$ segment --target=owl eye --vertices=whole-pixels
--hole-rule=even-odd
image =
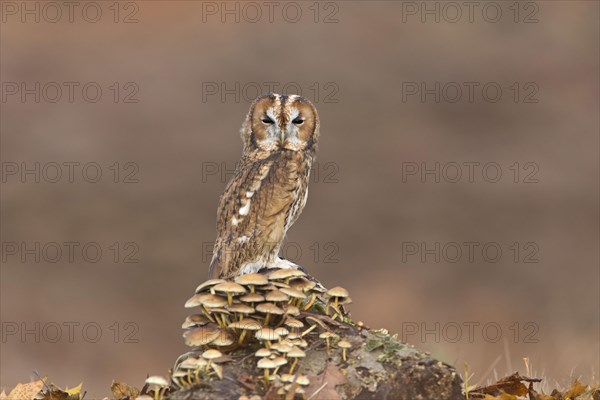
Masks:
[[[297,118],[296,118],[291,122],[294,124],[299,126],[303,124],[304,123],[304,119],[303,119],[299,117]]]
[[[274,121],[269,117],[267,116],[262,119],[262,121],[263,123],[268,124],[269,124],[269,125],[274,123]]]

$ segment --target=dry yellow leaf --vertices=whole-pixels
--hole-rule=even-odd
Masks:
[[[43,379],[28,383],[24,384],[21,383],[16,385],[11,391],[7,397],[11,400],[30,400],[34,398],[39,391],[43,388],[46,377],[43,378]]]

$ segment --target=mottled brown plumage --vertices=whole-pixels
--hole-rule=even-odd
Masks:
[[[211,277],[227,278],[271,267],[294,268],[298,266],[278,257],[280,247],[287,231],[300,215],[306,202],[310,170],[315,157],[320,122],[315,107],[306,99],[294,95],[288,96],[272,94],[260,97],[252,104],[241,131],[244,147],[242,158],[236,171],[220,200],[217,219],[217,237],[214,247],[209,273]]]

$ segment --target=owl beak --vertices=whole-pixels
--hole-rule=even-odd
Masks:
[[[280,137],[282,145],[285,141],[285,131],[283,130],[281,130],[281,137]]]

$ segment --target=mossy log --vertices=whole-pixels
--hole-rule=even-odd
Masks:
[[[304,398],[313,400],[368,399],[417,400],[421,399],[442,400],[457,400],[464,399],[461,380],[453,367],[434,359],[430,355],[400,341],[383,330],[360,329],[353,325],[337,322],[333,330],[351,344],[344,361],[340,347],[332,345],[328,351],[325,341],[315,341],[306,350],[306,356],[299,364],[299,372],[308,376],[311,382],[305,389]],[[223,380],[215,376],[198,384],[185,387],[170,393],[166,398],[176,400],[228,400],[256,396],[261,399],[298,399],[303,397],[278,395],[275,385],[271,384],[267,387],[261,377],[263,372],[257,368],[255,354],[256,346],[242,346],[228,354],[229,361],[223,363]]]

